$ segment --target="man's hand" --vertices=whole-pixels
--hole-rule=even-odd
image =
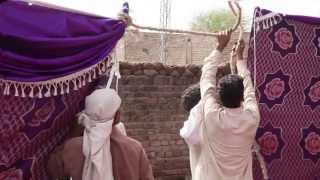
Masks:
[[[226,31],[219,32],[219,35],[217,36],[218,44],[216,49],[220,51],[221,53],[227,45],[231,37],[231,32],[232,34],[231,30],[228,30]]]
[[[236,55],[236,60],[239,61],[244,60],[243,54],[245,47],[245,43],[243,39],[242,38],[239,42],[234,45],[233,50],[235,57]]]
[[[230,64],[228,63],[224,64],[219,65],[217,70],[216,77],[216,82],[218,83],[219,80],[226,75],[231,74]]]

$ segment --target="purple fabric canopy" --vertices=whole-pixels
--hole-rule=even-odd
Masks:
[[[125,24],[121,21],[108,18],[95,17],[84,15],[33,5],[29,5],[25,2],[17,1],[6,1],[0,4],[0,79],[24,82],[35,82],[48,80],[66,76],[94,65],[98,63],[109,55],[115,46],[117,42],[123,35],[125,31]]]
[[[34,5],[30,6],[25,2],[12,0],[0,3],[0,180],[10,179],[29,180],[45,180],[49,179],[46,169],[49,154],[55,147],[63,142],[70,129],[70,124],[76,120],[76,114],[83,110],[85,96],[91,93],[97,82],[97,78],[108,70],[110,58],[107,58],[119,39],[124,35],[125,25],[122,21],[67,12]],[[39,97],[37,98],[23,98],[25,97]]]

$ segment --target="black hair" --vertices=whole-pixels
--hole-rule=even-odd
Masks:
[[[244,87],[243,83],[243,79],[241,76],[232,74],[230,74],[223,77],[219,80],[218,87],[218,94],[220,103],[225,107],[230,108],[236,108],[240,107],[241,103],[243,100]]]
[[[190,86],[185,90],[184,91],[181,97],[182,101],[181,103],[184,110],[188,112],[199,102],[201,98],[200,87],[199,83]]]

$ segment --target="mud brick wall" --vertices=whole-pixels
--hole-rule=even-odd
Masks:
[[[182,138],[179,135],[179,130],[187,117],[180,104],[182,92],[190,85],[198,82],[201,74],[200,66],[196,65],[178,66],[166,66],[160,63],[139,63],[131,64],[126,62],[122,62],[120,67],[122,75],[119,85],[119,92],[123,102],[121,110],[122,114],[121,118],[127,129],[128,135],[140,141],[144,147],[152,164],[154,173],[157,180],[188,180],[190,176],[190,172],[188,154],[188,149]]]

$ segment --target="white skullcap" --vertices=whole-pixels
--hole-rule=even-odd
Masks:
[[[112,89],[107,89],[103,88],[105,89],[100,89],[96,90],[88,96],[86,97],[85,102],[85,113],[91,117],[92,117],[92,120],[99,121],[104,121],[108,120],[113,119],[121,104],[121,99],[116,91]]]

